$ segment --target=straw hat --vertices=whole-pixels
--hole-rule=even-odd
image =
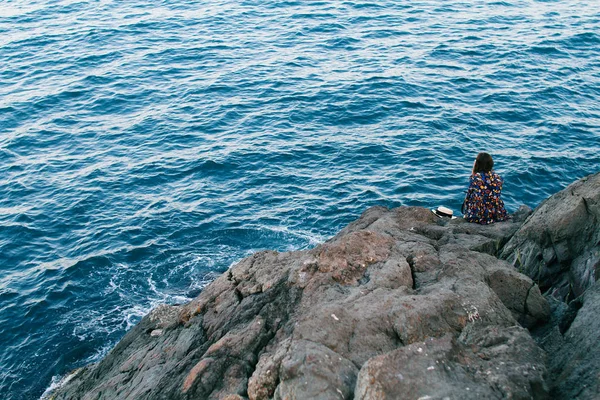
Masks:
[[[448,208],[443,206],[440,206],[436,209],[432,209],[431,211],[437,216],[441,218],[441,217],[445,217],[454,219],[457,217],[453,216],[453,212],[452,210]]]

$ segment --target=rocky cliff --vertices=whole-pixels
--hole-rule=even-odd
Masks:
[[[533,214],[522,208],[510,221],[486,226],[469,224],[460,219],[440,219],[424,208],[371,208],[332,239],[311,250],[283,253],[264,251],[245,259],[214,281],[192,303],[175,306],[161,306],[142,319],[103,360],[75,372],[53,396],[57,399],[400,399],[591,399],[600,397],[600,325],[597,318],[600,310],[599,262],[600,244],[600,173],[575,183],[542,204]]]

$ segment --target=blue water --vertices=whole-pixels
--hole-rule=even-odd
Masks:
[[[597,1],[287,1],[45,1],[0,2],[0,394],[7,399],[36,399],[70,369],[98,360],[155,304],[186,302],[232,263],[259,249],[295,250],[313,246],[333,234],[371,205],[449,206],[458,212],[475,154],[490,151],[505,182],[504,199],[510,212],[522,204],[535,205],[576,179],[600,169],[600,15]]]

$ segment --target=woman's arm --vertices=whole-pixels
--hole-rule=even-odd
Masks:
[[[479,189],[479,187],[482,181],[481,176],[480,174],[475,173],[471,175],[469,182],[469,190],[474,189]]]
[[[469,187],[467,191],[467,199],[471,198],[474,194],[480,193],[481,189],[480,189],[483,184],[483,180],[482,179],[481,174],[477,173],[476,174],[472,174],[469,181]]]

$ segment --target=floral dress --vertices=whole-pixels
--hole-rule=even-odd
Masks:
[[[490,172],[473,174],[470,178],[470,183],[465,200],[464,217],[469,222],[484,224],[490,224],[494,222],[507,220],[508,216],[501,198],[501,192],[503,183],[503,179],[496,173],[492,171]]]

